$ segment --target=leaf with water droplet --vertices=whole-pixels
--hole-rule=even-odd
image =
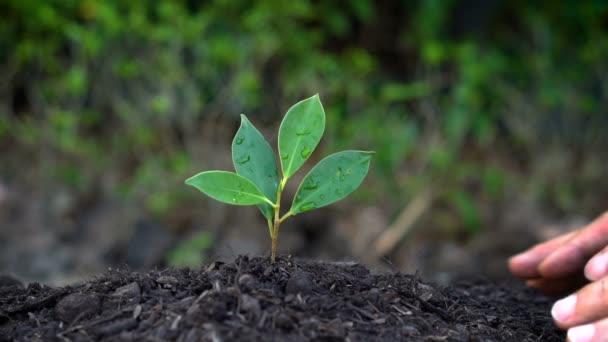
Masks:
[[[279,128],[278,146],[283,174],[286,179],[290,178],[304,163],[317,146],[323,134],[325,126],[325,113],[318,94],[297,103],[288,110]]]
[[[232,158],[237,174],[238,174],[248,179],[260,189],[266,198],[270,199],[273,203],[276,202],[276,196],[279,180],[277,163],[272,149],[262,135],[246,117],[245,115],[241,115],[241,124],[235,136],[232,146]],[[267,219],[273,218],[274,212],[273,207],[266,203],[262,203],[257,206]]]
[[[300,154],[302,158],[307,159],[310,155],[312,151],[308,146],[304,146],[301,151]]]
[[[336,175],[340,181],[344,181],[345,179],[345,177],[344,172],[343,172],[341,167],[338,167],[338,169],[336,173]],[[344,163],[346,159],[345,158],[341,158],[340,163]]]
[[[300,207],[300,212],[308,211],[317,208],[317,204],[314,202],[305,202],[307,203],[303,203]]]
[[[244,164],[250,161],[251,157],[249,154],[246,155],[236,160],[236,163],[240,164]],[[251,170],[253,169],[248,168],[247,171]]]
[[[319,162],[304,178],[298,189],[290,210],[293,215],[301,212],[318,208],[331,204],[345,197],[354,191],[363,181],[368,172],[373,152],[357,151],[344,151],[329,156]],[[360,163],[361,156],[366,156],[366,163]],[[310,208],[307,204],[314,201],[316,207]],[[350,174],[342,171],[350,169]],[[315,185],[314,189],[310,185]]]
[[[243,205],[255,205],[263,203],[271,203],[269,199],[265,197],[263,193],[249,180],[235,173],[224,171],[206,171],[198,174],[186,180],[186,184],[193,186],[210,197],[222,202],[230,204]]]
[[[311,134],[313,132],[309,129],[305,129],[301,131],[297,131],[296,134],[298,136],[303,136]]]
[[[318,188],[318,184],[320,183],[316,182],[318,183],[312,183],[304,186],[304,189],[309,190],[314,190]]]

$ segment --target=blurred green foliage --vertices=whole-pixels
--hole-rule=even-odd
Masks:
[[[369,0],[347,1],[183,1],[6,0],[1,4],[0,49],[0,141],[19,147],[40,161],[40,175],[83,190],[100,183],[116,193],[143,203],[152,212],[162,216],[183,204],[189,193],[180,181],[193,170],[227,162],[213,159],[214,149],[229,146],[220,129],[235,130],[241,111],[269,126],[275,125],[289,104],[315,92],[321,94],[329,118],[324,148],[333,151],[354,145],[378,151],[374,179],[368,183],[368,200],[389,205],[388,214],[394,215],[422,188],[432,187],[438,203],[474,234],[486,220],[479,204],[505,199],[512,192],[526,190],[559,210],[580,209],[581,203],[596,211],[597,198],[584,200],[607,168],[601,161],[608,143],[607,129],[608,7],[606,1],[409,1],[377,2]],[[595,195],[606,195],[595,186]]]
[[[213,246],[213,240],[210,234],[206,232],[199,232],[181,242],[181,243],[168,253],[167,258],[167,263],[172,266],[177,267],[185,267],[196,268],[201,266],[206,261],[207,257],[205,253]]]

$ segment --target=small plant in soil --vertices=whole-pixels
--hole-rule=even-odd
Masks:
[[[280,126],[278,134],[278,150],[282,176],[279,177],[278,167],[272,148],[262,135],[245,116],[241,114],[241,125],[232,142],[232,158],[236,172],[220,171],[205,171],[186,180],[186,184],[193,186],[212,198],[225,203],[236,205],[256,205],[267,220],[271,243],[271,262],[275,261],[279,227],[282,222],[291,216],[331,204],[349,195],[361,184],[368,172],[373,152],[348,150],[333,154],[325,158],[312,168],[300,184],[292,202],[291,207],[286,213],[281,214],[281,196],[287,182],[302,166],[317,146],[323,134],[325,126],[325,113],[318,94],[297,103],[288,110]]]

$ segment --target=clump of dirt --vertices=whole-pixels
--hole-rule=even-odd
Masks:
[[[550,314],[550,301],[529,289],[506,287],[480,280],[461,282],[448,287],[440,287],[424,282],[415,275],[396,273],[375,274],[357,263],[333,263],[282,258],[270,265],[268,258],[240,256],[232,263],[212,263],[199,270],[170,269],[143,274],[119,270],[111,271],[96,279],[74,286],[54,288],[34,283],[25,287],[17,282],[4,281],[0,287],[0,341],[176,341],[183,342],[206,341],[505,341],[564,341],[565,335],[553,326]]]

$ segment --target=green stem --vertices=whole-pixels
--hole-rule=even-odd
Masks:
[[[290,211],[288,212],[279,219],[279,222],[282,222],[294,214],[290,213],[292,212]]]
[[[277,192],[277,199],[276,204],[274,207],[274,220],[271,235],[271,263],[275,263],[276,255],[277,244],[279,229],[280,224],[282,221],[280,217],[280,205],[282,192],[285,185],[286,179],[283,179],[280,183]]]
[[[272,219],[267,219],[268,226],[269,230],[269,233],[272,239],[273,233],[273,223]]]

